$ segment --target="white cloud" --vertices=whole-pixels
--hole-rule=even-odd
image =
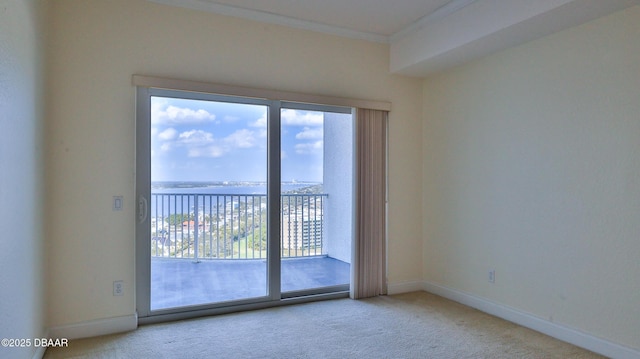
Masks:
[[[321,127],[309,128],[311,127],[304,127],[302,131],[302,132],[297,133],[295,137],[297,139],[322,139],[323,137],[323,128]]]
[[[173,147],[171,142],[166,142],[161,145],[160,148],[163,152],[166,152],[172,149]]]
[[[315,141],[317,142],[306,143],[296,144],[295,146],[295,150],[297,154],[318,154],[322,151],[323,147],[323,141]]]
[[[321,112],[304,111],[288,109],[284,109],[281,113],[281,121],[283,125],[294,126],[319,126],[323,124],[323,113]]]
[[[160,145],[160,150],[166,152],[178,148],[185,148],[188,157],[220,157],[235,150],[255,147],[259,143],[256,139],[256,132],[246,129],[240,129],[223,138],[215,138],[213,133],[194,129],[179,133],[167,130],[157,135],[167,140]],[[258,131],[258,137],[262,131]]]
[[[225,115],[223,119],[224,122],[231,123],[236,122],[240,120],[240,117],[235,116]]]
[[[224,148],[214,145],[213,146],[199,147],[190,148],[188,151],[188,157],[208,157],[215,158],[222,157],[226,152]]]
[[[283,109],[281,113],[281,124],[284,126],[322,126],[323,122],[323,113],[319,112],[305,111],[289,109]],[[251,127],[267,128],[267,118],[266,114],[254,121],[249,123],[250,128]]]
[[[167,141],[175,139],[178,133],[174,128],[169,128],[165,130],[158,134],[158,138],[162,140]]]
[[[210,144],[214,142],[214,138],[212,133],[207,132],[200,130],[190,130],[192,131],[187,131],[180,134],[178,138],[178,142],[182,144],[190,145],[195,146],[201,146]]]
[[[235,148],[250,148],[255,146],[256,142],[254,132],[247,129],[242,129],[236,131],[224,139],[225,143],[227,143],[230,147]]]
[[[162,104],[154,104],[152,107],[151,118],[151,122],[155,124],[177,125],[182,124],[196,124],[215,121],[216,116],[203,109],[194,110],[189,108],[183,108],[171,105],[164,109]]]
[[[267,119],[266,114],[264,115],[255,121],[249,123],[249,126],[252,127],[266,128],[267,126]]]

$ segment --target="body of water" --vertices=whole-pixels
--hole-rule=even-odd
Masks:
[[[151,193],[168,194],[205,194],[209,195],[216,194],[224,195],[237,194],[255,195],[260,194],[266,195],[267,189],[265,184],[247,185],[248,184],[238,185],[211,185],[189,184],[181,184],[172,186],[162,185],[152,185]],[[281,192],[284,193],[295,190],[316,185],[315,183],[283,183],[281,186]]]
[[[266,207],[266,185],[262,184],[222,185],[209,185],[182,183],[173,185],[163,184],[152,186],[149,212],[149,216],[163,218],[176,213],[184,214],[193,213],[197,205],[199,213],[212,214],[217,212],[220,207],[225,208],[227,204],[236,207],[241,203],[250,206]],[[284,193],[316,185],[312,183],[282,183],[280,192]]]

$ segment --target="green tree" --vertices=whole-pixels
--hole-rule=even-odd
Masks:
[[[174,226],[178,225],[182,225],[185,221],[190,221],[194,219],[194,216],[190,214],[171,214],[170,216],[166,218],[167,223]]]

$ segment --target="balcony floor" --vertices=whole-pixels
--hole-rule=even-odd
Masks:
[[[198,264],[188,259],[151,258],[151,309],[154,310],[258,297],[266,295],[266,260],[201,260]],[[289,258],[281,260],[282,274],[281,285],[284,292],[348,284],[350,280],[350,264],[329,257],[320,256],[303,258]]]

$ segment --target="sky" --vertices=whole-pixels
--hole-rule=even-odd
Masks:
[[[260,105],[252,105],[160,97],[151,97],[151,160],[152,181],[241,181],[266,182],[267,136],[267,119],[268,107]],[[281,112],[281,131],[282,135],[281,154],[281,176],[283,182],[294,181],[322,183],[323,139],[323,113],[319,112],[284,109]]]

